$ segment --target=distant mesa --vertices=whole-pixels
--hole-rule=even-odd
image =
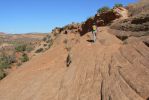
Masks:
[[[0,35],[4,35],[8,33],[0,32]]]

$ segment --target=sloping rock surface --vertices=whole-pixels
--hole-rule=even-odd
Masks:
[[[37,56],[9,75],[4,80],[0,81],[0,99],[3,100],[148,100],[149,94],[149,48],[141,39],[135,38],[131,39],[127,44],[124,43],[114,35],[110,34],[107,27],[100,27],[97,36],[98,38],[95,44],[91,42],[92,36],[90,32],[81,37],[75,34],[70,33],[66,35],[67,34],[60,34],[56,39],[51,49],[41,55]],[[66,62],[67,57],[70,53],[70,58],[71,62],[68,68]]]

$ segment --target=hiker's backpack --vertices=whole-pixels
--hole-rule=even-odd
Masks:
[[[97,29],[97,28],[94,24],[92,28],[93,28],[93,31],[96,31]]]

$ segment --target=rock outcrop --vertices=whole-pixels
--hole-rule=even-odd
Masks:
[[[52,33],[56,35],[61,33],[63,34],[72,33],[76,34],[77,33],[81,35],[81,36],[88,32],[92,31],[92,27],[93,23],[97,23],[95,24],[99,27],[100,26],[105,26],[109,24],[116,19],[126,19],[128,16],[128,10],[126,8],[122,7],[118,7],[114,8],[108,11],[102,13],[98,13],[93,17],[91,17],[84,22],[82,23],[75,23],[69,24],[61,28],[58,28],[58,27],[52,30]]]
[[[111,28],[113,29],[120,30],[120,32],[115,33],[115,32],[113,33],[118,35],[121,36],[136,36],[134,37],[143,36],[149,35],[149,2],[146,0],[140,0],[140,2],[138,3],[129,5],[127,8],[129,12],[129,17],[128,19],[118,20],[119,21],[114,21],[114,23],[112,23]],[[125,34],[120,34],[123,33]]]
[[[82,30],[81,35],[83,35],[88,32],[92,30],[92,27],[93,23],[97,23],[96,24],[99,28],[99,26],[103,26],[107,25],[113,21],[114,20],[119,18],[124,19],[126,19],[128,16],[128,10],[122,7],[115,7],[117,8],[113,8],[112,10],[101,13],[96,14],[95,17],[92,17],[87,20],[87,21],[82,24]]]
[[[128,19],[122,20],[120,20],[116,22],[111,25],[111,28],[125,31],[138,32],[144,32],[148,33],[149,31],[149,14],[148,13],[146,14],[140,14],[136,16],[132,17]]]
[[[148,0],[139,0],[139,2],[137,3],[128,5],[127,10],[128,8],[129,14],[130,16],[134,16],[139,14],[148,13],[149,13],[149,9],[148,11],[149,7],[149,3]]]

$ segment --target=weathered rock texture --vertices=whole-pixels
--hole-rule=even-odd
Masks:
[[[95,17],[92,17],[87,20],[87,21],[82,24],[82,28],[81,35],[83,35],[88,32],[91,31],[92,31],[93,22],[94,24],[95,22],[97,26],[103,26],[107,25],[113,21],[114,20],[118,18],[123,18],[124,19],[128,17],[128,12],[125,8],[121,7],[117,8],[113,8],[112,10],[101,13],[96,14]]]
[[[115,23],[112,23],[111,28],[125,31],[140,32],[144,32],[144,35],[149,33],[149,13],[145,14],[140,14],[128,19],[116,21]]]
[[[67,34],[60,34],[56,39],[51,49],[44,53],[32,59],[32,60],[25,64],[17,70],[13,72],[9,75],[4,80],[0,81],[0,99],[3,100],[147,100],[149,96],[149,48],[141,39],[135,38],[130,39],[127,43],[124,43],[114,35],[113,35],[108,32],[106,27],[101,27],[97,35],[98,38],[95,44],[90,42],[92,37],[90,32],[81,37],[77,35],[72,33]],[[67,60],[68,54],[71,54],[71,62],[68,68],[66,60]]]
[[[52,34],[49,38],[52,42],[51,48],[47,51],[33,58],[28,62],[7,76],[4,80],[0,81],[0,100],[149,100],[149,35],[138,35],[137,37],[135,33],[127,33],[126,30],[121,29],[117,30],[111,29],[108,27],[99,27],[97,34],[97,39],[96,43],[92,43],[92,38],[91,27],[93,22],[97,22],[97,26],[107,25],[114,20],[114,23],[119,22],[116,18],[119,18],[121,14],[123,17],[124,24],[127,23],[127,27],[129,27],[129,23],[137,25],[139,24],[142,28],[141,24],[148,23],[145,19],[141,17],[130,19],[125,19],[127,16],[127,10],[121,13],[116,13],[113,11],[106,12],[89,19],[85,23],[81,24],[74,24],[74,23],[63,28],[57,28],[53,30]],[[147,32],[146,28],[142,31]],[[127,31],[132,31],[131,29]],[[121,30],[123,30],[124,34]],[[79,36],[82,35],[82,37]]]
[[[139,0],[139,2],[137,3],[131,4],[127,7],[129,11],[129,15],[132,16],[139,15],[137,14],[149,13],[149,1],[147,0]]]
[[[132,36],[140,36],[149,35],[149,1],[147,0],[139,0],[141,1],[135,4],[129,5],[128,8],[129,13],[130,17],[127,19],[122,20],[114,21],[114,23],[112,23],[111,28],[123,31],[127,31],[128,32],[127,34],[126,32],[127,36],[128,34]]]

